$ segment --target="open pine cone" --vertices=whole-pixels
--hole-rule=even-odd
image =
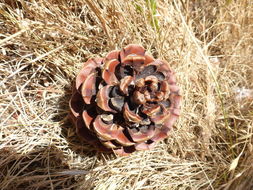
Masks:
[[[105,58],[89,59],[84,65],[77,77],[73,89],[73,93],[70,101],[71,117],[76,127],[77,134],[83,139],[94,146],[101,151],[113,151],[120,155],[126,155],[136,150],[147,150],[153,148],[155,143],[167,137],[169,132],[179,115],[180,107],[180,101],[179,88],[176,84],[175,74],[170,68],[166,61],[156,60],[145,53],[145,49],[141,46],[132,44],[127,46],[121,51],[111,51]]]

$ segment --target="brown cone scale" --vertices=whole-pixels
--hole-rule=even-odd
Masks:
[[[165,61],[155,59],[151,56],[146,54],[145,50],[142,46],[134,44],[130,44],[120,51],[116,50],[111,52],[104,58],[90,59],[85,63],[76,78],[75,84],[73,86],[73,94],[69,103],[71,112],[71,120],[75,125],[78,136],[95,147],[100,151],[107,152],[113,151],[117,154],[124,156],[129,154],[137,150],[149,150],[153,148],[157,142],[167,138],[174,124],[179,116],[181,96],[179,94],[179,88],[176,83],[175,73],[170,69],[169,64]]]

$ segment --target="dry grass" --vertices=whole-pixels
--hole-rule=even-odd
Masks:
[[[0,149],[0,189],[130,189],[134,190],[143,189],[229,189],[231,184],[234,189],[241,190],[246,178],[240,176],[250,176],[252,161],[253,107],[253,5],[251,0],[209,1],[191,0],[157,1],[157,8],[152,5],[153,0],[139,0],[135,1],[113,0],[96,1],[88,0],[0,0]],[[153,55],[167,60],[176,72],[183,96],[182,114],[171,136],[151,151],[137,152],[128,157],[119,157],[97,153],[88,145],[80,143],[76,138],[74,130],[67,117],[71,83],[84,61],[91,57],[104,56],[108,51],[120,48],[129,43],[138,43],[144,45]]]

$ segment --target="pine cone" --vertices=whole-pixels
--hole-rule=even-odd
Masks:
[[[147,150],[153,148],[155,143],[167,137],[169,132],[179,115],[180,107],[180,102],[179,87],[176,85],[175,74],[170,68],[167,62],[155,59],[145,53],[145,49],[141,46],[132,44],[127,46],[121,51],[111,51],[105,58],[89,59],[84,65],[77,77],[73,89],[73,93],[70,101],[71,117],[76,127],[77,134],[83,139],[94,146],[101,151],[113,151],[120,155],[126,155],[136,150]]]

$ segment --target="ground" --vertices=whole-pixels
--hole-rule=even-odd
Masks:
[[[252,174],[253,97],[253,2],[249,0],[223,0],[219,1],[183,0],[138,0],[134,1],[114,0],[93,1],[89,0],[0,0],[0,189],[145,189],[174,189],[178,190],[215,189],[253,189],[251,178]],[[182,96],[181,115],[168,139],[159,143],[153,150],[136,152],[128,156],[124,157],[96,152],[92,147],[85,143],[80,142],[68,117],[69,110],[68,103],[71,93],[71,84],[82,65],[88,58],[105,56],[110,50],[119,49],[130,43],[142,44],[155,58],[165,59],[176,73]]]

